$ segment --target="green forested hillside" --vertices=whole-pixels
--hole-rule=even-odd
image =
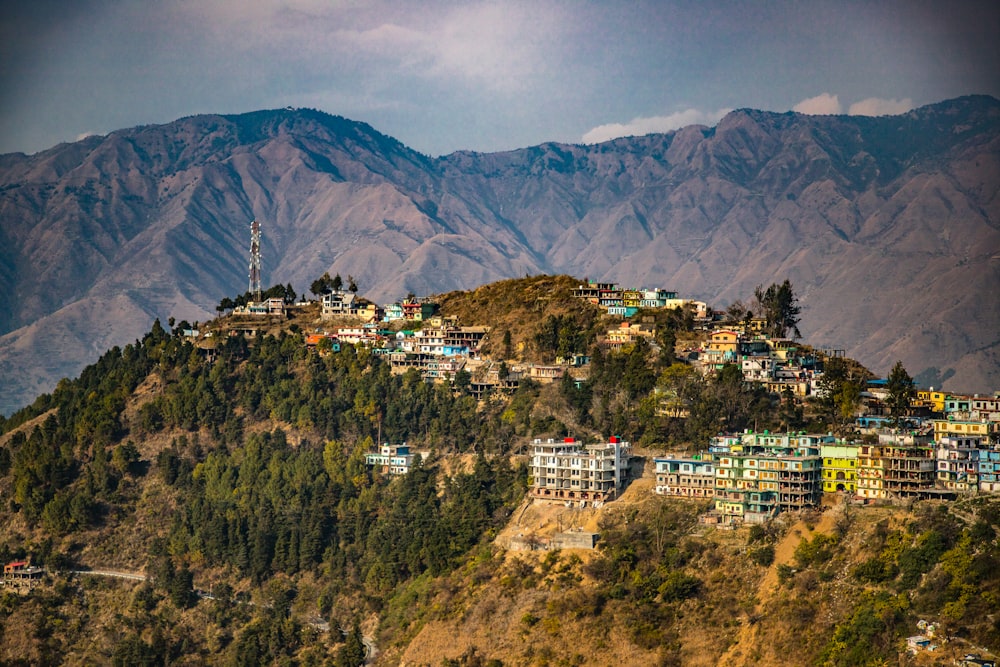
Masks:
[[[498,454],[506,449],[517,423],[497,410],[480,410],[472,398],[454,393],[449,386],[424,383],[418,374],[391,376],[387,364],[361,348],[323,357],[307,351],[300,335],[284,334],[250,343],[241,336],[226,339],[211,362],[202,351],[157,325],[141,342],[108,352],[93,367],[6,422],[2,453],[7,524],[0,553],[5,559],[26,556],[50,568],[134,566],[152,575],[151,605],[159,592],[181,610],[193,604],[192,584],[253,595],[276,576],[296,577],[306,573],[320,582],[313,614],[327,618],[336,600],[350,600],[345,625],[356,615],[379,608],[399,583],[425,573],[434,576],[450,570],[489,531],[500,526],[524,490],[525,468]],[[384,441],[421,443],[434,453],[428,462],[400,480],[372,477],[363,459],[379,433]],[[278,649],[272,644],[247,648],[240,643],[231,649],[251,665]],[[468,453],[468,465],[444,475],[437,461],[443,455]],[[158,389],[133,395],[140,385]],[[293,654],[297,641],[280,650]]]

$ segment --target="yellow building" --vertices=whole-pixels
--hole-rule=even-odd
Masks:
[[[708,341],[703,355],[703,359],[706,363],[718,365],[729,363],[734,363],[739,361],[737,353],[739,348],[740,335],[737,331],[729,330],[715,330],[711,335]]]
[[[972,421],[948,420],[934,420],[934,439],[939,440],[944,437],[953,436],[977,436],[986,440],[990,433],[990,423],[986,422]]]
[[[637,308],[641,307],[644,294],[641,290],[627,289],[623,291],[623,305],[626,307],[632,307]]]
[[[921,406],[926,407],[933,412],[943,413],[944,411],[947,394],[945,392],[930,390],[917,390],[915,398],[915,406]]]
[[[823,482],[823,492],[828,493],[843,492],[856,493],[857,487],[858,445],[838,444],[822,444],[821,449],[821,455],[823,462],[822,476]]]
[[[651,327],[641,324],[631,324],[627,322],[622,322],[620,326],[616,328],[609,329],[603,339],[602,343],[604,347],[612,351],[620,351],[627,346],[633,344],[641,338],[645,338],[649,341],[653,340],[655,336],[655,332]]]

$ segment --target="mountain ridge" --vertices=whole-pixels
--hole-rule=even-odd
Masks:
[[[983,392],[1000,384],[1000,309],[992,292],[1000,279],[1000,209],[1000,100],[971,95],[888,117],[818,116],[739,109],[711,128],[700,126],[592,145],[550,143],[499,153],[458,152],[431,159],[366,124],[312,110],[273,110],[230,115],[203,115],[113,132],[37,153],[0,155],[0,374],[8,381],[0,396],[0,411],[9,412],[78,370],[105,348],[137,339],[155,316],[204,321],[221,297],[245,290],[249,220],[262,220],[265,282],[291,283],[301,291],[325,271],[355,275],[364,294],[381,301],[413,293],[439,293],[524,274],[565,273],[638,285],[660,285],[720,307],[775,279],[791,278],[803,304],[803,332],[821,344],[841,348],[881,372],[899,358],[924,382]]]

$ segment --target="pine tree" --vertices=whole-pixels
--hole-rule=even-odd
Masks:
[[[886,383],[887,397],[886,402],[889,409],[891,420],[894,427],[898,427],[910,407],[914,393],[913,379],[906,371],[901,361],[897,361],[890,372]]]
[[[356,620],[351,631],[346,635],[345,642],[338,652],[335,663],[336,667],[359,667],[364,664],[365,658],[365,650],[360,629]]]
[[[332,288],[334,282],[327,271],[321,277],[311,283],[310,290],[314,295],[319,296],[326,293],[330,289]]]
[[[758,310],[766,320],[768,333],[774,337],[784,337],[788,332],[792,332],[795,338],[800,338],[801,334],[798,328],[800,310],[790,282],[787,278],[781,285],[772,284],[765,290],[762,285],[758,286],[754,292]]]

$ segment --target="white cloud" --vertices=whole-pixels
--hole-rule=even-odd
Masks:
[[[211,3],[180,3],[180,9],[171,10],[179,31],[206,33],[208,42],[224,53],[240,52],[240,57],[261,60],[255,69],[289,67],[309,74],[314,81],[336,78],[339,84],[346,75],[361,76],[371,87],[392,88],[399,79],[421,79],[508,92],[521,91],[552,66],[554,48],[567,28],[559,8],[531,3],[418,3],[364,2],[357,0],[263,0],[244,5],[240,0],[221,0]]]
[[[433,37],[436,66],[434,73],[444,77],[461,76],[501,89],[519,89],[525,81],[547,66],[546,48],[557,40],[558,22],[539,5],[527,13],[514,4],[484,4],[458,8],[444,19]]]
[[[393,59],[404,65],[416,65],[427,60],[433,51],[433,42],[430,36],[419,31],[394,24],[385,23],[374,28],[360,31],[339,30],[336,34],[337,39],[341,41],[341,48],[349,45],[351,49],[356,49],[370,55]]]
[[[841,107],[838,96],[827,93],[823,93],[817,96],[803,100],[794,106],[792,110],[799,113],[811,115],[831,115],[843,113]]]
[[[670,115],[641,118],[636,118],[626,123],[612,123],[599,126],[588,131],[582,136],[581,141],[587,144],[599,143],[620,137],[629,136],[640,136],[648,134],[669,132],[691,125],[714,125],[732,109],[721,109],[707,112],[691,108]]]
[[[900,100],[892,99],[883,99],[874,97],[865,99],[850,105],[848,112],[850,115],[871,116],[898,115],[914,109],[914,104],[910,98],[905,98]]]

